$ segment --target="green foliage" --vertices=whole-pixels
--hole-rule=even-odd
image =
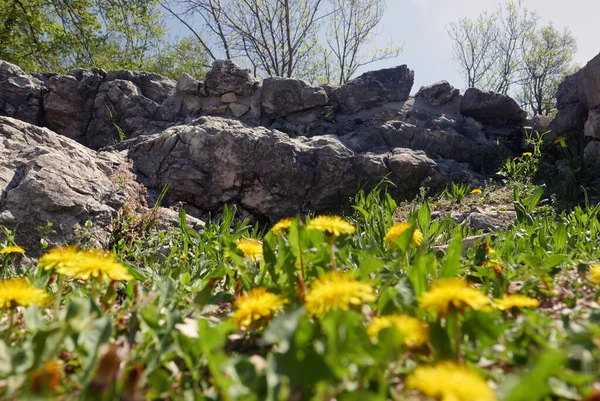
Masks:
[[[119,69],[138,69],[143,68],[163,34],[163,30],[156,0],[136,0],[132,1],[118,0],[0,0],[0,40],[3,44],[0,50],[0,58],[18,65],[26,71],[64,72],[75,67],[99,67],[110,70]]]
[[[597,245],[600,240],[599,207],[576,207],[570,212],[539,211],[543,188],[534,188],[525,195],[518,188],[513,192],[518,219],[504,231],[491,232],[483,242],[471,246],[462,239],[469,233],[451,222],[432,219],[431,205],[424,200],[407,216],[411,226],[391,242],[384,239],[393,222],[396,204],[382,185],[370,193],[359,193],[353,202],[355,234],[335,237],[310,227],[307,220],[297,216],[282,235],[235,218],[235,208],[225,207],[220,218],[209,220],[200,232],[186,226],[187,214],[180,210],[180,226],[167,232],[160,231],[116,242],[117,258],[128,265],[133,281],[116,283],[55,278],[57,274],[34,267],[21,272],[8,266],[5,271],[9,277],[24,276],[56,298],[57,308],[19,307],[15,315],[3,305],[0,310],[0,397],[8,400],[39,397],[67,399],[182,399],[237,400],[342,399],[394,400],[410,397],[404,384],[416,367],[451,359],[461,360],[485,379],[497,384],[497,399],[580,399],[589,394],[600,371],[598,289],[587,273],[600,256]],[[487,310],[457,309],[445,317],[421,309],[423,296],[438,279],[464,277],[489,300],[514,292],[538,299],[542,306],[533,309]],[[376,289],[376,300],[312,316],[303,298],[314,288],[317,279],[335,268]],[[257,286],[284,297],[288,302],[280,313],[249,330],[239,330],[231,316],[239,310],[239,297]],[[384,328],[373,338],[367,330],[374,317],[404,313],[428,324],[429,340],[421,348],[402,345],[406,335],[394,327]],[[247,258],[236,244],[240,238],[261,238],[264,257],[257,261]],[[14,243],[14,232],[5,231],[0,250]],[[424,233],[421,247],[412,240],[417,229]],[[449,246],[442,249],[430,247],[441,241]],[[60,380],[50,380],[58,373]]]

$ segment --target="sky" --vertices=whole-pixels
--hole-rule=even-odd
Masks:
[[[387,0],[387,10],[378,30],[378,35],[372,44],[383,47],[391,37],[398,44],[402,44],[403,50],[396,58],[378,62],[359,69],[358,74],[366,71],[406,64],[415,72],[415,79],[412,91],[414,93],[422,86],[445,80],[457,88],[464,89],[463,79],[452,56],[452,42],[445,27],[463,17],[475,18],[483,11],[493,12],[501,0]],[[539,17],[538,26],[552,22],[555,28],[561,32],[567,26],[578,42],[578,50],[575,61],[582,66],[600,52],[600,24],[597,19],[600,14],[600,0],[523,0],[525,6],[537,13]],[[172,34],[188,34],[171,21]]]
[[[403,50],[397,58],[369,65],[366,70],[384,68],[405,64],[415,72],[414,93],[422,86],[445,80],[455,87],[463,89],[464,85],[462,76],[457,70],[457,65],[452,56],[452,41],[447,34],[446,25],[463,17],[475,18],[483,11],[493,12],[500,0],[388,0],[388,6],[376,42],[382,45],[391,37],[396,41],[403,44]],[[550,22],[561,32],[567,26],[579,44],[575,60],[582,66],[600,52],[600,24],[597,19],[600,14],[600,0],[524,0],[524,5],[537,13],[540,18],[538,24],[545,25]]]

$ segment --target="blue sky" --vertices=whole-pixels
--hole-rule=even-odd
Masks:
[[[388,7],[377,41],[383,45],[390,36],[399,42],[403,42],[403,52],[395,59],[371,65],[366,69],[374,69],[405,64],[415,71],[415,82],[413,88],[413,93],[423,86],[445,79],[454,86],[463,89],[462,76],[457,71],[457,66],[452,57],[452,42],[447,34],[445,26],[462,17],[476,18],[483,10],[492,11],[499,4],[499,0],[388,0]],[[550,22],[560,31],[568,26],[578,43],[578,52],[575,59],[582,66],[600,52],[600,24],[597,19],[600,14],[600,0],[524,0],[524,5],[530,9],[535,10],[540,18],[538,24],[546,24]]]
[[[383,46],[392,37],[397,44],[403,44],[403,51],[396,58],[371,64],[359,70],[358,73],[370,70],[405,64],[415,71],[415,81],[412,92],[416,92],[421,86],[431,84],[440,80],[446,80],[456,87],[463,89],[463,80],[452,57],[452,42],[446,31],[446,26],[462,17],[476,18],[482,11],[494,11],[501,0],[387,0],[388,7],[381,25],[378,30],[378,35],[373,44]],[[577,62],[582,66],[600,52],[600,24],[597,19],[600,14],[600,0],[524,0],[524,5],[530,9],[535,10],[540,18],[538,24],[545,24],[552,22],[559,32],[568,26],[578,43]],[[188,33],[175,22],[170,20],[171,35],[187,35]]]

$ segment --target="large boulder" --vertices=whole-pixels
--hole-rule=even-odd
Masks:
[[[583,102],[590,109],[592,109],[600,106],[600,54],[599,54],[588,62],[584,68],[579,71],[579,84],[578,86],[579,100]]]
[[[88,125],[85,137],[81,142],[92,149],[97,149],[111,145],[124,139],[138,136],[154,130],[162,130],[169,124],[177,120],[182,109],[182,97],[175,95],[175,82],[156,74],[142,72],[122,71],[108,72],[106,77],[99,86],[93,103],[91,119]]]
[[[335,90],[334,98],[339,103],[342,113],[347,114],[354,114],[362,110],[373,108],[387,103],[407,100],[409,96],[414,80],[414,71],[410,70],[405,64],[398,67],[367,72],[343,85]]]
[[[428,86],[422,86],[415,95],[415,99],[422,99],[424,103],[430,106],[438,107],[451,101],[456,96],[459,94],[459,90],[455,88],[446,81],[443,80]]]
[[[492,91],[485,91],[474,88],[468,88],[464,94],[461,105],[461,113],[485,124],[498,125],[518,125],[523,123],[527,117],[527,113],[519,107],[516,101],[508,96]]]
[[[581,70],[576,73],[565,77],[565,78],[559,85],[556,94],[556,108],[560,110],[566,106],[580,102],[579,95],[579,88],[581,77]]]
[[[302,212],[338,209],[363,185],[367,188],[373,187],[385,176],[398,185],[396,196],[406,196],[415,192],[422,184],[433,188],[445,185],[449,179],[472,183],[478,179],[465,165],[443,159],[433,160],[424,152],[399,147],[382,149],[378,151],[355,152],[341,140],[333,136],[323,136],[291,138],[280,132],[262,127],[251,127],[241,122],[215,117],[202,117],[192,123],[173,127],[159,134],[133,141],[129,153],[139,178],[150,189],[159,190],[165,183],[169,183],[169,197],[171,201],[183,201],[203,211],[216,211],[225,203],[233,203],[258,217],[276,219]]]
[[[46,89],[42,81],[24,72],[17,66],[4,61],[0,60],[0,116],[6,116],[13,117],[34,124],[41,124],[43,118],[42,99],[44,93]]]
[[[299,112],[316,107],[328,104],[328,97],[324,89],[320,87],[312,87],[306,82],[301,80],[277,77],[271,77],[264,80],[261,95],[262,116],[273,119],[285,117],[291,114]]]
[[[85,136],[92,116],[94,101],[100,85],[106,75],[104,71],[95,69],[91,70],[78,69],[70,72],[63,76],[56,75],[49,78],[47,86],[49,92],[44,97],[45,125],[52,130],[80,142],[86,143]]]
[[[113,174],[116,169],[125,166],[122,157],[107,152],[96,153],[70,139],[55,133],[46,128],[41,128],[9,117],[0,117],[0,224],[16,231],[16,241],[32,256],[39,254],[40,240],[43,235],[37,227],[44,227],[49,221],[54,231],[48,238],[52,246],[83,239],[81,232],[88,220],[92,222],[91,234],[96,246],[107,246],[111,235],[112,220],[125,201],[125,194]]]
[[[250,70],[238,66],[233,62],[229,60],[217,60],[213,62],[212,69],[207,73],[205,83],[209,95],[220,96],[228,92],[233,92],[240,96],[252,96],[260,83],[254,77]]]
[[[580,138],[582,135],[584,127],[588,114],[588,110],[584,103],[579,102],[565,106],[559,110],[549,127],[551,131],[550,135],[545,138],[549,143],[559,137],[564,137],[568,139]]]

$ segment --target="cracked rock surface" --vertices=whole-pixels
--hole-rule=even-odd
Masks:
[[[444,185],[449,179],[477,184],[479,178],[464,165],[450,160],[429,158],[424,151],[398,147],[378,148],[371,151],[356,151],[342,139],[331,135],[291,138],[281,132],[263,127],[253,127],[238,121],[215,117],[202,117],[189,124],[172,127],[159,134],[138,139],[129,147],[129,156],[133,161],[139,179],[150,189],[159,190],[165,183],[169,183],[169,198],[183,201],[205,211],[216,211],[226,203],[235,204],[256,216],[274,220],[301,212],[337,209],[355,195],[361,186],[373,187],[385,176],[396,184],[398,194],[407,194],[423,185],[435,187]]]
[[[0,224],[16,231],[16,242],[27,250],[28,255],[33,256],[39,253],[41,232],[35,228],[50,222],[55,233],[49,235],[50,245],[61,245],[66,242],[76,242],[79,230],[83,229],[87,220],[93,221],[92,234],[97,246],[107,246],[112,228],[112,219],[125,201],[125,194],[115,180],[110,178],[116,169],[124,160],[118,153],[95,152],[66,137],[57,134],[46,128],[39,127],[8,117],[0,117]]]

